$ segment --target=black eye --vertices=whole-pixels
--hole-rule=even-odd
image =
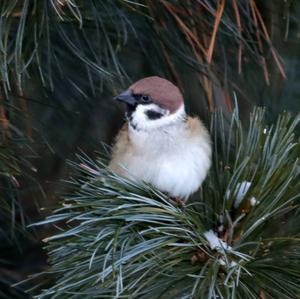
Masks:
[[[150,102],[150,97],[146,95],[141,95],[140,100],[142,103],[146,103]]]

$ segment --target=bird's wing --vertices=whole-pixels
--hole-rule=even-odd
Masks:
[[[211,138],[208,131],[205,126],[202,122],[198,117],[190,117],[190,115],[187,119],[187,124],[189,135],[190,140],[193,140],[205,151],[207,155],[211,156],[211,152],[212,150],[211,145],[212,143]]]
[[[208,132],[206,128],[202,122],[198,117],[194,117],[188,116],[187,119],[186,124],[187,122],[188,129],[191,135],[191,137],[196,136],[204,136],[208,138],[208,139],[210,138]]]
[[[113,171],[117,173],[121,172],[120,171],[120,162],[121,157],[123,157],[128,150],[130,146],[130,143],[128,131],[128,123],[125,123],[121,129],[116,137],[112,150],[111,160],[109,164],[109,168]]]

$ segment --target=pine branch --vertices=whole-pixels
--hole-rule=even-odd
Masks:
[[[270,69],[273,62],[284,79],[286,76],[284,66],[278,53],[274,48],[262,13],[254,0],[221,2],[220,6],[213,1],[138,1],[96,1],[62,0],[40,1],[36,0],[14,1],[4,0],[0,7],[1,17],[0,47],[3,54],[0,58],[0,76],[7,96],[17,85],[18,93],[22,98],[27,81],[34,76],[40,85],[54,91],[62,80],[69,80],[82,94],[87,93],[78,78],[72,78],[68,63],[78,66],[75,70],[81,77],[89,78],[88,86],[93,92],[103,84],[114,91],[127,82],[132,69],[121,56],[133,51],[145,56],[144,62],[151,71],[166,76],[171,76],[180,87],[183,79],[180,73],[183,65],[197,71],[197,79],[205,92],[210,110],[216,106],[214,87],[225,86],[221,97],[226,105],[226,92],[236,84],[236,73],[241,74],[246,65],[245,60],[250,60],[259,66],[267,84],[270,84]]]
[[[293,133],[300,120],[299,116],[293,119],[286,113],[280,116],[275,124],[270,125],[266,122],[264,109],[257,108],[252,112],[248,132],[244,130],[236,109],[230,122],[226,123],[221,112],[217,112],[212,116],[211,131],[214,141],[214,164],[200,193],[182,210],[164,194],[147,185],[117,176],[109,171],[102,160],[94,161],[82,155],[79,164],[72,164],[82,174],[68,183],[77,191],[65,197],[63,205],[44,221],[38,224],[56,224],[58,233],[46,239],[50,269],[39,275],[53,280],[35,298],[206,298],[295,298],[299,296],[300,270],[299,202],[299,161],[300,145]],[[224,129],[225,125],[229,127],[228,134]]]

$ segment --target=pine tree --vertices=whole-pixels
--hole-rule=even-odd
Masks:
[[[239,153],[239,159],[246,159],[247,147],[241,152],[237,152],[241,140],[235,138],[245,138],[252,127],[245,126],[253,106],[257,104],[267,106],[265,117],[267,121],[274,120],[284,108],[294,112],[299,110],[298,91],[299,48],[298,35],[300,6],[298,1],[213,0],[185,1],[161,0],[1,0],[0,5],[0,203],[0,298],[27,298],[23,290],[29,286],[19,285],[12,289],[11,283],[24,279],[28,273],[35,273],[45,264],[39,261],[41,250],[27,225],[38,220],[36,207],[55,205],[58,193],[69,185],[58,186],[59,179],[67,177],[66,158],[73,158],[79,147],[90,154],[99,149],[99,140],[109,143],[122,121],[121,112],[114,108],[110,101],[113,95],[136,79],[155,74],[169,79],[178,85],[184,94],[188,109],[194,114],[198,114],[209,123],[208,115],[217,107],[222,107],[224,114],[224,127],[217,129],[212,121],[215,144],[215,165],[227,152],[226,161],[232,161],[235,152]],[[220,199],[228,195],[228,203],[235,198],[234,192],[244,194],[236,186],[247,187],[254,177],[230,181],[233,169],[228,169],[223,173],[220,167],[211,171],[211,177],[218,169],[218,185],[208,188],[213,179],[209,176],[202,194],[196,196],[195,203],[184,212],[184,218],[181,210],[176,209],[176,221],[186,229],[187,219],[196,219],[188,213],[206,215],[209,211],[202,211],[208,198],[213,199],[214,209],[220,211]],[[107,186],[98,177],[97,170],[108,179],[111,192],[120,192],[129,196],[128,188],[151,197],[150,210],[163,203],[173,211],[166,197],[149,186],[137,186],[108,173],[102,161],[91,162],[79,169],[87,171],[82,180],[70,184],[80,192],[91,186]],[[201,225],[208,231],[227,225],[227,229],[219,233],[218,237],[228,244],[228,223],[233,215],[224,215],[211,213],[206,220],[201,218]],[[210,248],[203,234],[204,230],[198,230],[204,245],[192,255],[193,267],[199,266],[199,259],[220,254]],[[230,121],[235,101],[239,107],[245,130],[233,136]],[[231,140],[225,148],[218,148],[225,136]],[[45,236],[50,226],[43,226],[37,237]],[[59,277],[53,273],[54,280],[47,286],[55,288]],[[287,229],[283,224],[282,229],[285,235],[293,225],[292,219]],[[106,292],[114,293],[112,280]],[[267,289],[259,286],[262,290],[261,297],[267,296]],[[51,241],[49,249],[60,245]],[[239,122],[235,113],[232,126]],[[220,117],[215,114],[216,122],[221,126]],[[29,260],[27,252],[35,257],[35,261]],[[44,282],[42,277],[41,283],[45,288],[49,277]],[[289,244],[282,242],[282,247],[289,248]],[[283,116],[282,121],[288,121],[289,116]],[[282,122],[279,127],[289,127]],[[90,172],[95,168],[94,178]],[[202,196],[209,193],[207,200]],[[53,270],[57,265],[53,262]],[[224,261],[221,255],[219,261]]]
[[[241,298],[298,298],[300,278],[300,249],[299,226],[300,196],[299,163],[300,145],[293,132],[299,123],[300,117],[293,118],[286,113],[280,116],[275,124],[267,124],[264,109],[255,109],[251,114],[249,126],[245,131],[236,109],[231,120],[227,124],[221,112],[214,112],[211,123],[211,132],[214,142],[213,166],[203,188],[185,208],[179,207],[164,194],[150,186],[116,176],[107,169],[102,159],[94,161],[85,156],[80,156],[81,162],[72,164],[81,174],[69,182],[75,189],[55,212],[40,224],[56,223],[58,232],[45,240],[51,267],[41,275],[52,278],[53,282],[36,297],[40,299],[53,298]],[[225,126],[230,127],[225,134]]]

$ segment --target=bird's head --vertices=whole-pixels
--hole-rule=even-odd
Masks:
[[[185,117],[185,113],[183,97],[179,89],[174,84],[167,80],[156,76],[152,76],[140,80],[131,85],[127,90],[118,95],[115,99],[126,104],[126,115],[130,124],[134,129],[147,131],[148,130],[157,129],[174,124],[182,122]]]

